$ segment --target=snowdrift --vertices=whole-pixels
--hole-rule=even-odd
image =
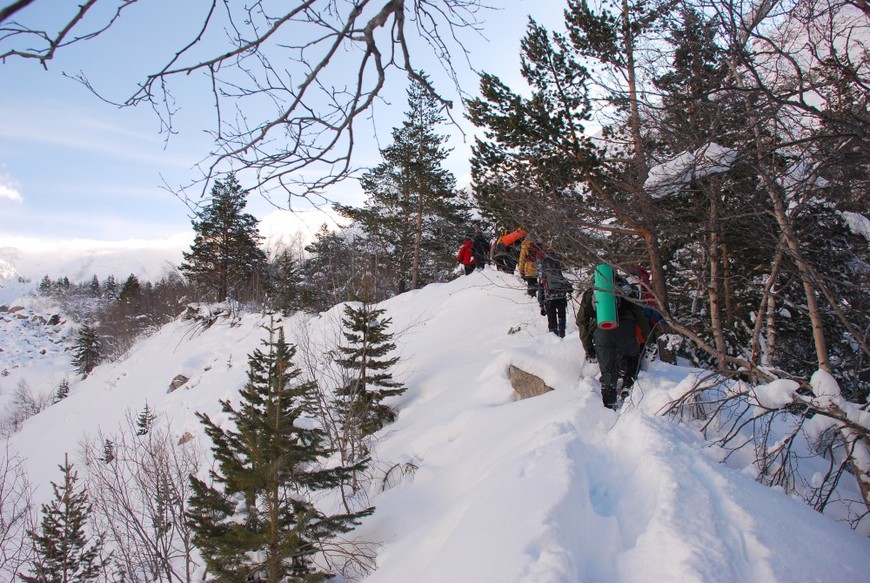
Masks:
[[[376,510],[354,534],[378,545],[377,569],[364,580],[372,583],[587,582],[743,582],[866,581],[870,570],[870,542],[834,520],[720,462],[720,452],[706,445],[695,430],[655,414],[693,371],[657,363],[641,373],[632,399],[619,414],[601,407],[597,365],[586,364],[570,310],[568,334],[563,340],[547,332],[545,320],[517,277],[486,269],[446,284],[433,285],[383,302],[402,361],[394,374],[409,390],[393,403],[399,418],[377,435],[369,497]],[[85,381],[72,380],[70,396],[30,419],[10,440],[10,448],[25,457],[38,502],[49,500],[65,451],[74,462],[81,444],[101,429],[112,431],[147,404],[179,436],[189,431],[206,451],[210,446],[195,417],[197,410],[222,421],[218,399],[234,400],[245,381],[247,357],[264,336],[261,315],[219,320],[207,329],[181,318],[138,343],[123,361],[100,366]],[[336,345],[341,308],[316,316],[298,315],[284,320],[287,338],[315,351]],[[518,400],[509,384],[508,367],[512,364],[541,377],[554,391],[534,399]],[[23,363],[21,352],[16,369],[60,367],[56,359]],[[190,380],[170,393],[170,382],[181,373]],[[13,390],[10,377],[0,379],[3,394]],[[2,343],[20,342],[7,334]]]

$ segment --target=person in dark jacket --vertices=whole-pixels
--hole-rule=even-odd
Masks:
[[[538,299],[542,309],[542,314],[547,315],[549,331],[564,339],[566,327],[566,315],[567,301],[573,287],[571,283],[564,275],[562,271],[562,265],[552,248],[542,249],[536,252],[536,268],[538,279]]]
[[[488,262],[488,256],[491,245],[490,241],[486,237],[479,228],[477,228],[472,239],[471,252],[473,256],[477,270],[483,270]]]
[[[596,312],[593,304],[594,288],[589,288],[583,294],[576,318],[581,341],[585,350],[587,362],[599,362],[602,400],[606,407],[615,409],[617,405],[618,389],[626,396],[634,383],[638,374],[640,359],[640,344],[638,338],[647,338],[650,333],[649,323],[641,307],[632,301],[630,294],[631,288],[624,279],[616,278],[618,327],[608,329],[601,328],[597,324]],[[621,389],[619,383],[622,370]]]

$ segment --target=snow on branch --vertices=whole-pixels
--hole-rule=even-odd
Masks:
[[[662,198],[676,193],[693,180],[728,171],[734,163],[737,157],[737,151],[719,145],[715,143],[709,143],[693,151],[687,151],[680,154],[668,162],[651,168],[644,187],[653,198]]]

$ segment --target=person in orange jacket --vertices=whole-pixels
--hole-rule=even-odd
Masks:
[[[465,269],[465,275],[469,275],[476,269],[476,262],[471,250],[472,248],[472,239],[467,239],[460,249],[456,257],[457,261],[463,265]]]

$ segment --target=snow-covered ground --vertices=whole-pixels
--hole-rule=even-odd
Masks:
[[[377,569],[365,579],[372,583],[758,582],[869,581],[870,540],[779,491],[759,485],[732,459],[731,466],[690,427],[655,413],[691,381],[691,369],[655,363],[641,373],[633,398],[619,414],[601,406],[596,365],[585,363],[570,307],[567,338],[548,334],[545,320],[517,277],[489,270],[401,295],[383,303],[402,360],[396,374],[409,390],[394,402],[399,418],[379,434],[374,453],[376,470],[405,467],[404,477],[372,482],[368,495],[376,510],[353,534],[378,546]],[[147,403],[176,434],[193,433],[206,451],[209,445],[194,414],[200,410],[221,421],[219,399],[235,399],[246,378],[246,359],[263,337],[261,316],[247,314],[236,321],[220,320],[207,330],[179,319],[137,344],[123,361],[99,366],[85,381],[76,380],[62,351],[67,328],[63,324],[53,327],[8,314],[2,314],[0,368],[11,371],[0,379],[3,400],[21,380],[52,392],[59,377],[71,380],[71,396],[28,420],[9,446],[26,458],[31,480],[38,485],[37,501],[47,500],[66,451],[74,462],[81,443],[101,429],[110,432]],[[288,339],[314,349],[335,345],[341,306],[318,316],[296,316],[283,320]],[[541,377],[554,391],[532,399],[518,400],[510,384],[507,368],[512,364]],[[168,393],[169,383],[179,373],[191,378],[182,388]],[[48,308],[29,304],[30,315]]]

